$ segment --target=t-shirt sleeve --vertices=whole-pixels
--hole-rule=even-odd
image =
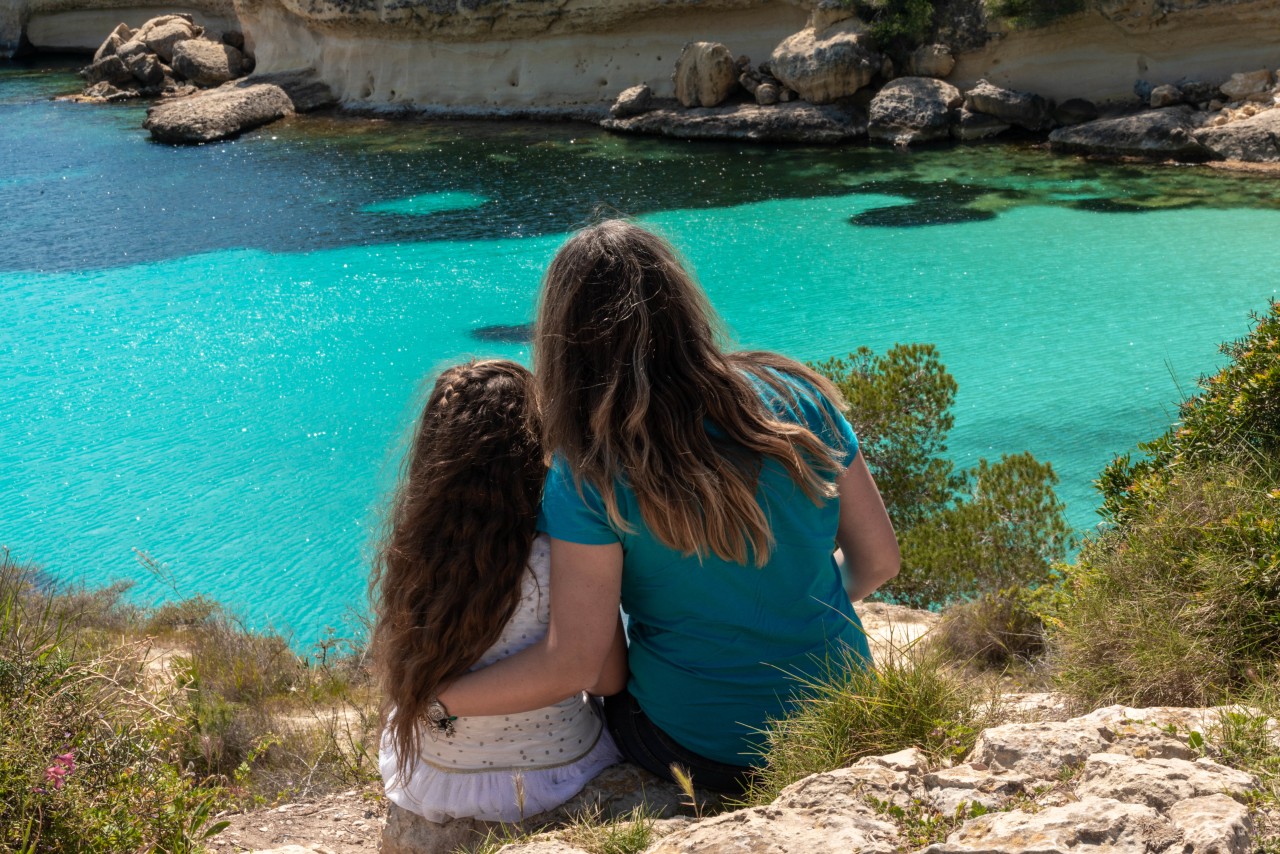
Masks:
[[[843,413],[826,397],[807,384],[797,380],[801,388],[799,396],[801,414],[807,427],[827,445],[837,451],[837,457],[842,469],[847,468],[857,456],[859,444],[855,431]]]
[[[859,441],[852,426],[843,413],[836,408],[824,395],[817,395],[824,410],[831,418],[830,427],[826,428],[832,437],[828,444],[842,453],[840,458],[842,467],[847,468],[855,459],[859,450]]]
[[[556,539],[584,545],[606,545],[619,542],[620,538],[608,521],[603,499],[595,488],[585,483],[580,493],[566,461],[561,456],[555,456],[544,487],[539,529]]]

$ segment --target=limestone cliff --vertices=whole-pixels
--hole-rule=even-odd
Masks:
[[[343,103],[355,105],[529,110],[603,105],[630,86],[646,82],[658,97],[672,96],[671,70],[685,42],[723,42],[735,56],[745,54],[757,63],[767,59],[778,43],[805,27],[815,9],[839,7],[841,0],[183,0],[180,8],[162,4],[164,0],[0,0],[0,57],[24,36],[39,48],[94,48],[117,22],[136,24],[159,11],[190,11],[211,30],[240,28],[261,72],[312,68]],[[1280,64],[1280,0],[1090,0],[1086,10],[1044,26],[1025,29],[991,17],[983,0],[937,0],[937,39],[957,49],[957,63],[948,80],[963,90],[984,78],[996,84],[1058,98],[1082,97],[1100,101],[1130,98],[1135,89],[1189,78],[1220,82],[1234,71]]]
[[[779,41],[805,25],[809,3],[799,0],[455,0],[240,0],[239,9],[249,43],[263,71],[312,66],[343,102],[382,105],[431,105],[526,108],[605,103],[633,84],[647,82],[662,97],[672,94],[671,70],[686,41],[721,41],[733,51],[762,61]]]

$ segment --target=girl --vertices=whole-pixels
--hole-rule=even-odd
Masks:
[[[824,677],[829,666],[859,666],[870,654],[851,602],[866,597],[898,572],[899,556],[894,532],[833,385],[803,365],[768,353],[725,353],[718,344],[716,318],[704,295],[664,240],[633,224],[614,220],[582,230],[559,250],[545,278],[534,343],[544,443],[555,455],[542,506],[551,543],[553,599],[550,630],[542,642],[509,659],[452,681],[439,697],[454,715],[503,714],[534,707],[594,680],[605,657],[619,601],[630,616],[629,689],[606,704],[610,727],[627,757],[663,777],[674,762],[691,771],[695,785],[729,792],[742,788],[760,757],[762,727],[789,712],[799,681]]]
[[[516,363],[495,360],[466,363],[441,373],[423,411],[392,508],[386,538],[378,554],[372,585],[376,617],[372,643],[376,673],[384,696],[381,766],[390,800],[437,823],[464,817],[510,823],[560,805],[600,771],[620,758],[593,702],[582,691],[615,693],[625,685],[625,645],[619,624],[615,632],[616,648],[602,658],[595,677],[518,713],[455,719],[435,700],[438,689],[471,669],[487,666],[543,639],[549,619],[549,545],[535,529],[547,465],[531,413],[531,374]]]

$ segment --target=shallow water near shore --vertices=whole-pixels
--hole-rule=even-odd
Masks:
[[[240,609],[252,624],[287,629],[303,648],[364,603],[369,547],[426,375],[469,354],[529,358],[522,339],[542,270],[567,233],[601,207],[636,215],[672,238],[691,262],[739,343],[813,360],[908,341],[934,342],[960,386],[950,450],[961,465],[1025,450],[1055,464],[1072,524],[1083,529],[1097,522],[1091,481],[1110,457],[1163,430],[1199,375],[1218,365],[1217,343],[1242,335],[1276,289],[1280,195],[1275,179],[1186,168],[1104,165],[1057,157],[1030,146],[994,145],[900,153],[876,148],[773,147],[624,138],[581,124],[387,121],[328,116],[295,118],[222,145],[175,149],[151,143],[141,129],[142,105],[88,106],[47,100],[77,86],[67,67],[0,65],[0,351],[0,543],[61,579],[94,584],[132,578],[141,602],[204,593]],[[177,592],[139,566],[134,549],[168,566]]]

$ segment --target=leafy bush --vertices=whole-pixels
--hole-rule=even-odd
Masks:
[[[959,473],[945,455],[947,434],[955,422],[950,412],[957,385],[940,361],[933,345],[896,345],[882,357],[863,347],[845,359],[831,359],[815,367],[836,384],[849,404],[848,417],[858,433],[864,457],[875,478],[899,538],[903,558],[901,575],[883,589],[883,598],[916,607],[936,607],[1005,589],[1053,583],[1052,564],[1064,558],[1072,536],[1053,488],[1058,479],[1051,466],[1026,453],[1003,457],[996,463],[981,459],[976,467]]]
[[[1098,480],[1111,529],[1087,542],[1068,577],[1069,602],[1060,615],[1058,643],[1063,687],[1091,701],[1118,701],[1136,704],[1201,704],[1230,700],[1267,673],[1280,652],[1280,458],[1280,311],[1274,303],[1246,338],[1222,347],[1231,360],[1219,372],[1201,380],[1201,393],[1181,405],[1181,421],[1156,440],[1140,446],[1149,456],[1136,462],[1128,454],[1115,460]]]

